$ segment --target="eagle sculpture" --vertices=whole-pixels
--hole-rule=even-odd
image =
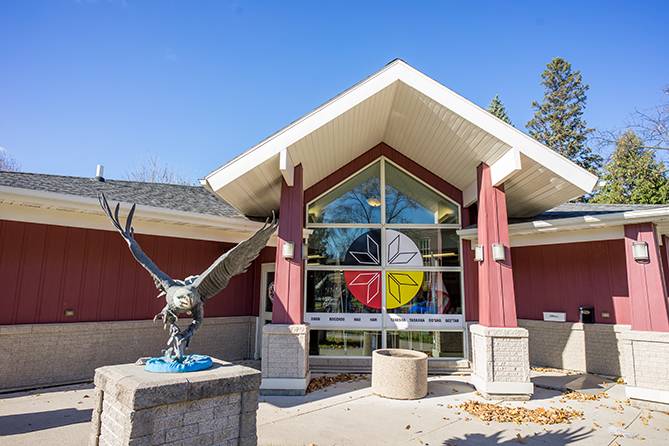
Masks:
[[[163,321],[165,330],[169,324],[170,335],[164,357],[181,362],[185,356],[185,352],[194,334],[203,323],[204,311],[204,303],[224,289],[232,277],[245,272],[252,262],[260,253],[279,224],[274,217],[269,221],[250,238],[240,243],[220,256],[201,274],[188,277],[182,280],[174,279],[162,271],[144,252],[134,238],[132,221],[136,205],[132,206],[127,216],[125,227],[121,223],[119,217],[120,203],[117,203],[113,212],[104,194],[99,193],[99,201],[102,208],[127,243],[132,254],[138,263],[148,271],[160,293],[158,297],[165,296],[166,305],[154,318],[154,322],[159,319]],[[177,326],[178,316],[184,313],[192,316],[192,321],[186,329],[182,330]]]

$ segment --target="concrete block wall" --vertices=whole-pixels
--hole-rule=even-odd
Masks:
[[[309,370],[308,339],[308,325],[292,325],[268,324],[263,327],[262,358],[261,369],[263,378],[304,378]]]
[[[622,335],[629,330],[629,325],[570,323],[553,322],[519,319],[518,324],[529,331],[529,352],[531,365],[567,369],[613,376],[622,376]]]
[[[0,362],[0,390],[8,390],[62,384],[93,379],[95,369],[102,366],[133,362],[140,357],[159,356],[168,338],[168,332],[163,330],[161,322],[135,321],[16,325],[0,326],[0,356],[7,359]],[[255,350],[255,328],[256,318],[251,316],[207,318],[194,338],[189,351],[229,360],[252,358]],[[191,319],[182,319],[179,326],[186,327]]]
[[[623,377],[628,385],[658,391],[669,392],[669,333],[663,332],[630,331],[622,335],[623,363]]]

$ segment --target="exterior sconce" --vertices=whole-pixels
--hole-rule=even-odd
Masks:
[[[639,242],[632,242],[633,253],[633,257],[635,261],[649,261],[649,250],[647,242],[643,241]]]
[[[477,262],[483,262],[484,260],[484,250],[482,245],[475,245],[474,250],[474,260]]]
[[[504,261],[505,259],[505,250],[504,245],[495,243],[496,244],[492,244],[492,256],[495,262],[496,261]]]
[[[282,246],[282,255],[284,259],[292,259],[294,256],[294,243],[292,242],[285,241]]]

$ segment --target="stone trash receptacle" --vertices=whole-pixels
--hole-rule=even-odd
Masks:
[[[427,354],[420,352],[402,349],[380,349],[374,351],[372,355],[372,393],[386,398],[407,400],[423,398],[427,393],[427,377],[428,373]]]
[[[214,359],[214,366],[204,371],[181,373],[153,373],[145,371],[142,366],[131,364],[108,366],[96,369],[95,380],[97,404],[93,411],[91,436],[88,446],[99,446],[200,445],[253,446],[257,445],[256,418],[260,380],[260,371]]]

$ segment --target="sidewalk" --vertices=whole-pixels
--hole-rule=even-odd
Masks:
[[[430,378],[428,397],[415,401],[400,401],[383,399],[371,394],[368,379],[339,384],[299,397],[262,397],[258,414],[259,444],[264,446],[331,445],[434,445],[447,446],[464,445],[525,444],[558,445],[571,444],[594,445],[669,445],[669,415],[661,412],[651,412],[632,407],[624,399],[624,385],[606,383],[608,397],[595,401],[559,401],[563,392],[538,387],[532,400],[527,402],[504,403],[504,405],[532,408],[571,407],[584,412],[584,419],[568,424],[548,425],[484,422],[460,409],[458,405],[467,400],[480,400],[465,376],[437,376]],[[85,384],[41,390],[0,395],[0,446],[52,445],[65,446],[85,445],[88,438],[93,391],[92,385]],[[581,392],[600,392],[603,379],[590,375],[567,376],[547,373],[535,376],[535,383],[552,387],[581,381]]]

